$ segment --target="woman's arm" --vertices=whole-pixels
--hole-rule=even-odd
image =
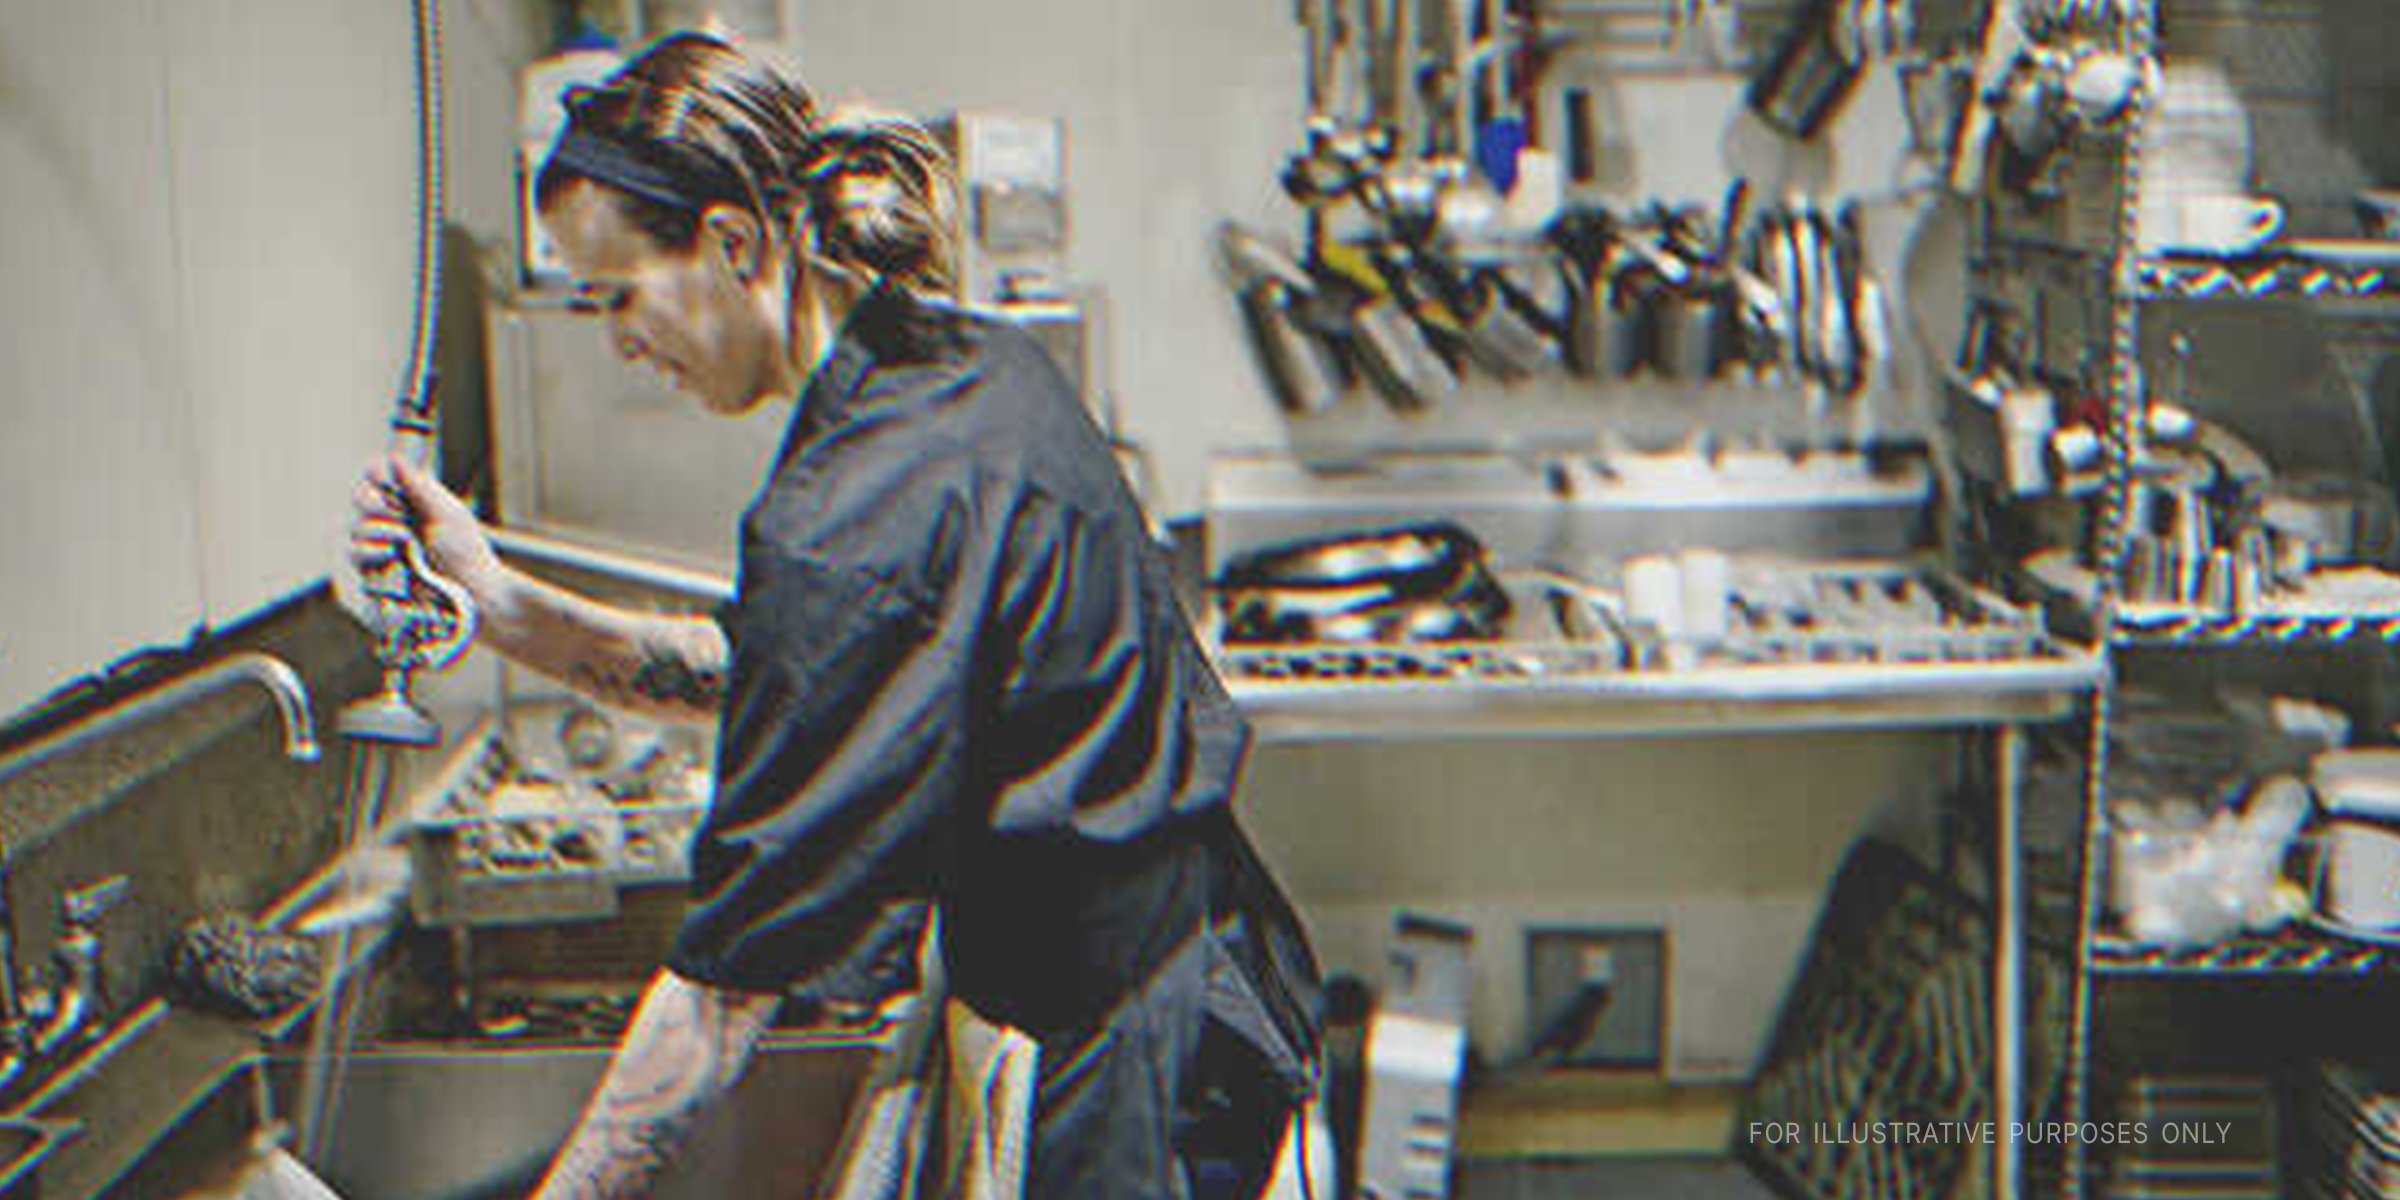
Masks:
[[[396,456],[372,464],[356,493],[351,555],[363,570],[389,560],[399,540],[414,532],[434,569],[462,584],[478,608],[480,637],[505,657],[564,681],[605,703],[660,717],[694,720],[715,718],[722,704],[730,652],[720,627],[708,618],[647,613],[605,605],[535,579],[502,563],[478,520],[464,502],[431,477]]]
[[[516,662],[566,682],[603,703],[656,716],[685,720],[714,719],[724,699],[730,651],[721,628],[710,618],[639,613],[590,600],[503,566],[502,574],[470,588],[482,609],[482,636],[494,649]]]
[[[699,1118],[734,1085],[773,1015],[779,996],[717,989],[661,970],[653,980],[603,1080],[571,1136],[530,1200],[619,1200],[646,1195],[659,1174],[681,1149]]]

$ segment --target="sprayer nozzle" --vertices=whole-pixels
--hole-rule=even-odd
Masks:
[[[438,723],[395,692],[387,690],[347,706],[342,712],[338,726],[345,736],[355,739],[418,746],[437,745],[442,736]]]

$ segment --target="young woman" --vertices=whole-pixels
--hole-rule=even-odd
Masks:
[[[913,125],[828,119],[797,84],[720,41],[684,35],[656,45],[603,86],[571,99],[571,119],[538,179],[537,200],[586,298],[605,312],[616,347],[716,412],[739,415],[778,397],[798,402],[772,473],[742,519],[738,595],[711,617],[666,617],[616,610],[532,580],[501,563],[461,501],[398,461],[376,465],[361,486],[353,553],[364,563],[389,555],[405,523],[479,603],[485,642],[606,702],[720,722],[717,792],[693,848],[693,902],[669,960],[648,991],[605,1081],[537,1194],[543,1198],[636,1196],[670,1157],[694,1117],[731,1085],[786,988],[833,962],[894,902],[935,900],[951,996],[1040,1045],[1025,1195],[1047,1199],[1188,1196],[1197,1159],[1216,1163],[1203,1190],[1254,1193],[1316,1071],[1316,970],[1294,919],[1228,812],[1248,734],[1189,631],[1166,569],[1103,441],[1040,348],[1020,331],[951,308],[953,183],[944,155]]]

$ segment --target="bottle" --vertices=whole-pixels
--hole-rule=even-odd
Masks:
[[[586,22],[560,41],[553,52],[528,64],[521,75],[517,165],[521,256],[525,284],[530,288],[563,287],[569,274],[554,241],[542,227],[533,191],[543,162],[567,121],[562,97],[572,86],[602,84],[623,62],[613,41]]]

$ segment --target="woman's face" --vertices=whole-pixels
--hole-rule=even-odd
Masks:
[[[713,209],[689,247],[669,250],[627,218],[611,190],[585,180],[565,188],[543,215],[577,281],[578,291],[606,315],[613,345],[625,360],[649,364],[673,387],[726,416],[748,412],[769,397],[797,395],[787,347],[788,313],[779,256],[751,218],[730,208]]]

